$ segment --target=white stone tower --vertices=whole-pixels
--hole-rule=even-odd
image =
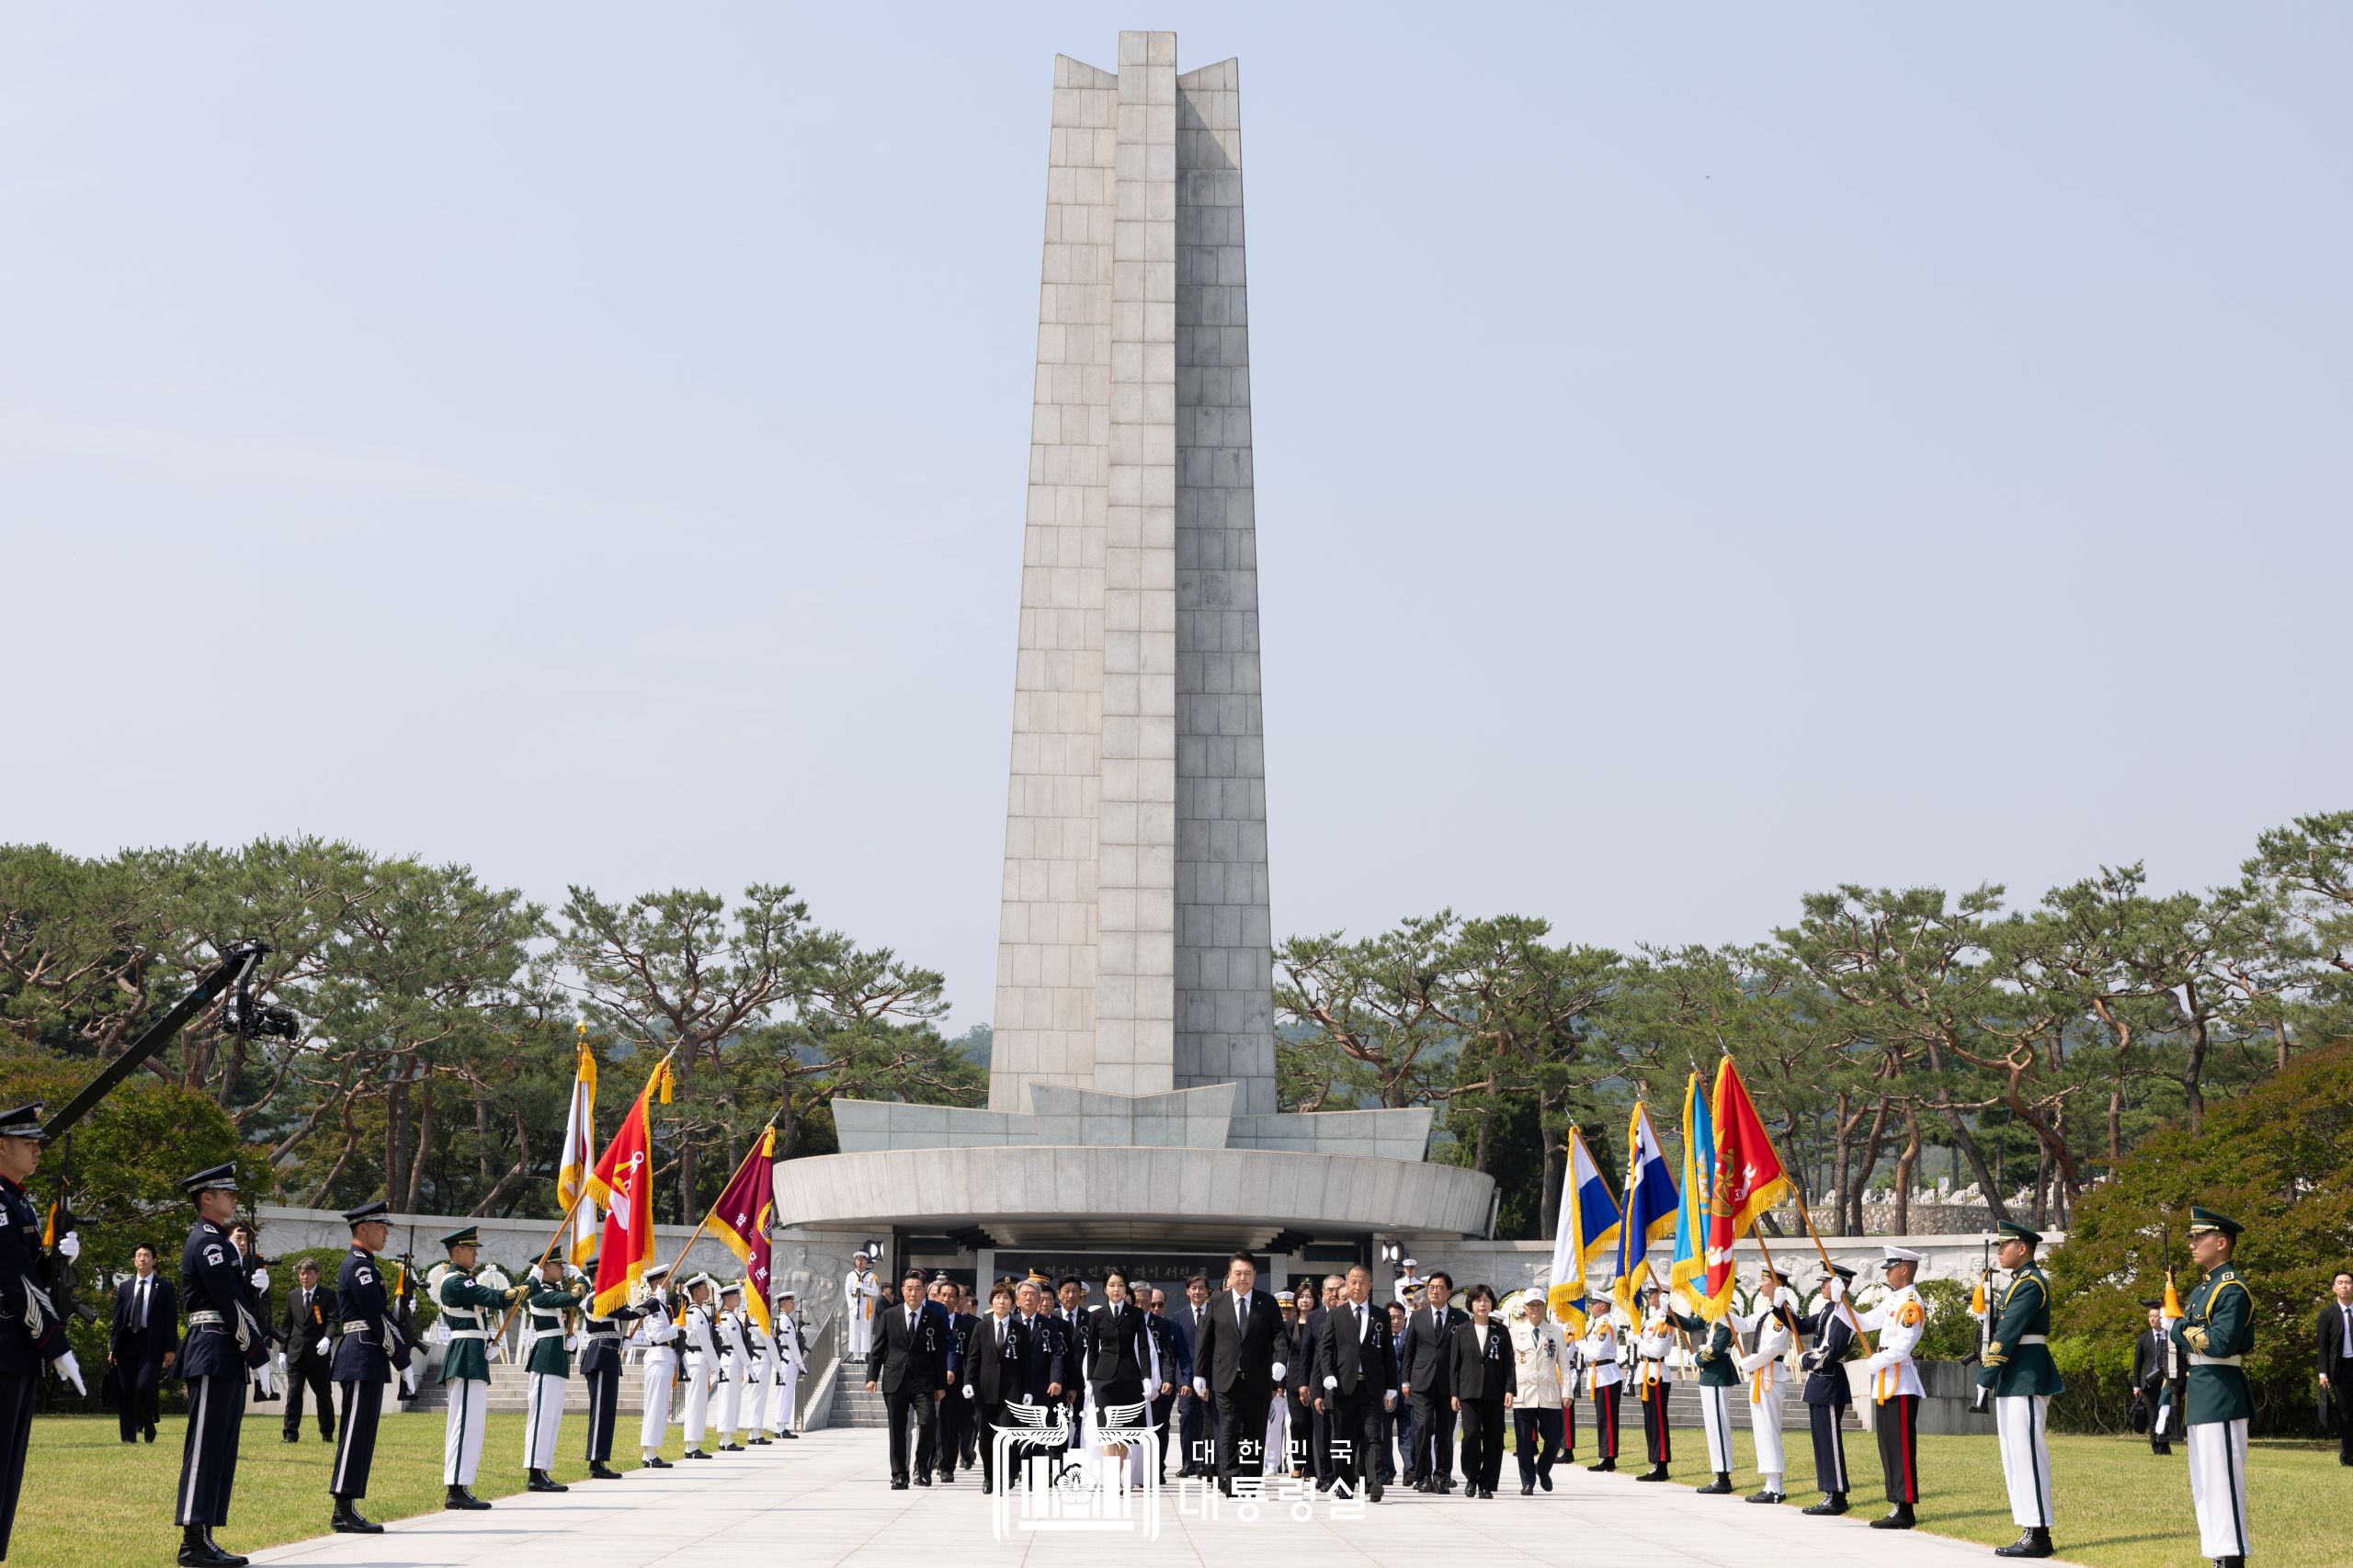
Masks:
[[[1121,32],[1116,74],[1060,56],[1055,64],[995,1019],[991,1109],[1030,1112],[1033,1084],[1139,1096],[1232,1082],[1236,1115],[1275,1112],[1267,864],[1237,68],[1232,59],[1179,75],[1173,32]]]

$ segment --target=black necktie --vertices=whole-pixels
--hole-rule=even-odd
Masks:
[[[138,1284],[136,1294],[135,1328],[143,1332],[148,1326],[148,1289],[146,1280],[142,1278]]]

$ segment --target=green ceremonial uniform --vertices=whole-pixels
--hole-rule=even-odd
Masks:
[[[2187,1374],[2186,1417],[2189,1426],[2252,1419],[2252,1397],[2245,1375],[2236,1360],[2254,1347],[2251,1296],[2235,1262],[2223,1262],[2195,1288],[2184,1304],[2184,1316],[2173,1326],[2172,1338],[2192,1357]],[[2214,1364],[2228,1358],[2233,1364]]]
[[[525,1301],[525,1329],[528,1350],[525,1367],[529,1373],[568,1378],[571,1356],[565,1347],[564,1311],[579,1307],[581,1298],[574,1286],[536,1284]]]
[[[2000,1397],[2052,1396],[2064,1391],[2046,1341],[2051,1324],[2049,1280],[2038,1264],[2030,1262],[2018,1268],[2005,1294],[1976,1381]]]
[[[506,1307],[510,1293],[477,1283],[471,1271],[449,1267],[432,1292],[450,1333],[440,1381],[490,1381],[487,1336],[495,1324],[488,1320],[490,1311]]]
[[[1701,1317],[1688,1316],[1669,1311],[1665,1315],[1681,1329],[1699,1336],[1694,1346],[1694,1357],[1699,1369],[1697,1381],[1702,1387],[1735,1387],[1743,1381],[1734,1358],[1733,1330],[1727,1322],[1709,1323]]]

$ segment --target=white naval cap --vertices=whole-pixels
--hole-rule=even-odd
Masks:
[[[1923,1254],[1889,1244],[1883,1245],[1883,1265],[1896,1263],[1917,1263],[1923,1260]]]

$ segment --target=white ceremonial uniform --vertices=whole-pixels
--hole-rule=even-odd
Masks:
[[[647,1347],[643,1361],[643,1409],[641,1430],[641,1449],[642,1458],[654,1458],[665,1441],[672,1410],[672,1390],[679,1364],[679,1348],[683,1335],[679,1325],[657,1307],[642,1324]]]
[[[1904,1394],[1922,1396],[1925,1391],[1911,1354],[1925,1334],[1927,1312],[1916,1288],[1909,1286],[1888,1291],[1870,1311],[1860,1312],[1858,1319],[1862,1333],[1878,1335],[1876,1353],[1864,1363],[1869,1374],[1869,1391],[1876,1402]],[[1909,1313],[1903,1310],[1907,1304],[1920,1308]]]
[[[719,1368],[720,1352],[713,1337],[710,1306],[688,1305],[684,1318],[683,1332],[686,1397],[683,1419],[687,1449],[700,1450],[709,1423],[710,1396]]]
[[[881,1290],[871,1268],[865,1270],[853,1269],[845,1277],[844,1309],[847,1316],[848,1355],[862,1360],[869,1358],[872,1349],[874,1303]]]
[[[745,1333],[746,1321],[742,1312],[722,1310],[717,1316],[714,1332],[722,1379],[719,1388],[717,1432],[722,1443],[733,1443],[741,1426],[744,1395],[752,1373],[751,1351]]]
[[[791,1427],[802,1360],[798,1323],[790,1314],[779,1314],[776,1320],[775,1390],[767,1404],[767,1428],[771,1435],[780,1436]]]
[[[1767,1493],[1783,1494],[1786,1462],[1783,1437],[1784,1401],[1790,1379],[1783,1359],[1791,1346],[1792,1337],[1783,1318],[1770,1309],[1777,1304],[1794,1314],[1796,1300],[1788,1288],[1779,1288],[1772,1304],[1760,1303],[1759,1311],[1752,1315],[1729,1314],[1736,1329],[1758,1334],[1756,1351],[1736,1357],[1736,1364],[1747,1381],[1748,1408],[1756,1461]]]
[[[749,1374],[741,1414],[743,1430],[756,1435],[764,1429],[767,1407],[775,1378],[775,1353],[773,1337],[746,1312],[742,1325],[750,1346]]]

